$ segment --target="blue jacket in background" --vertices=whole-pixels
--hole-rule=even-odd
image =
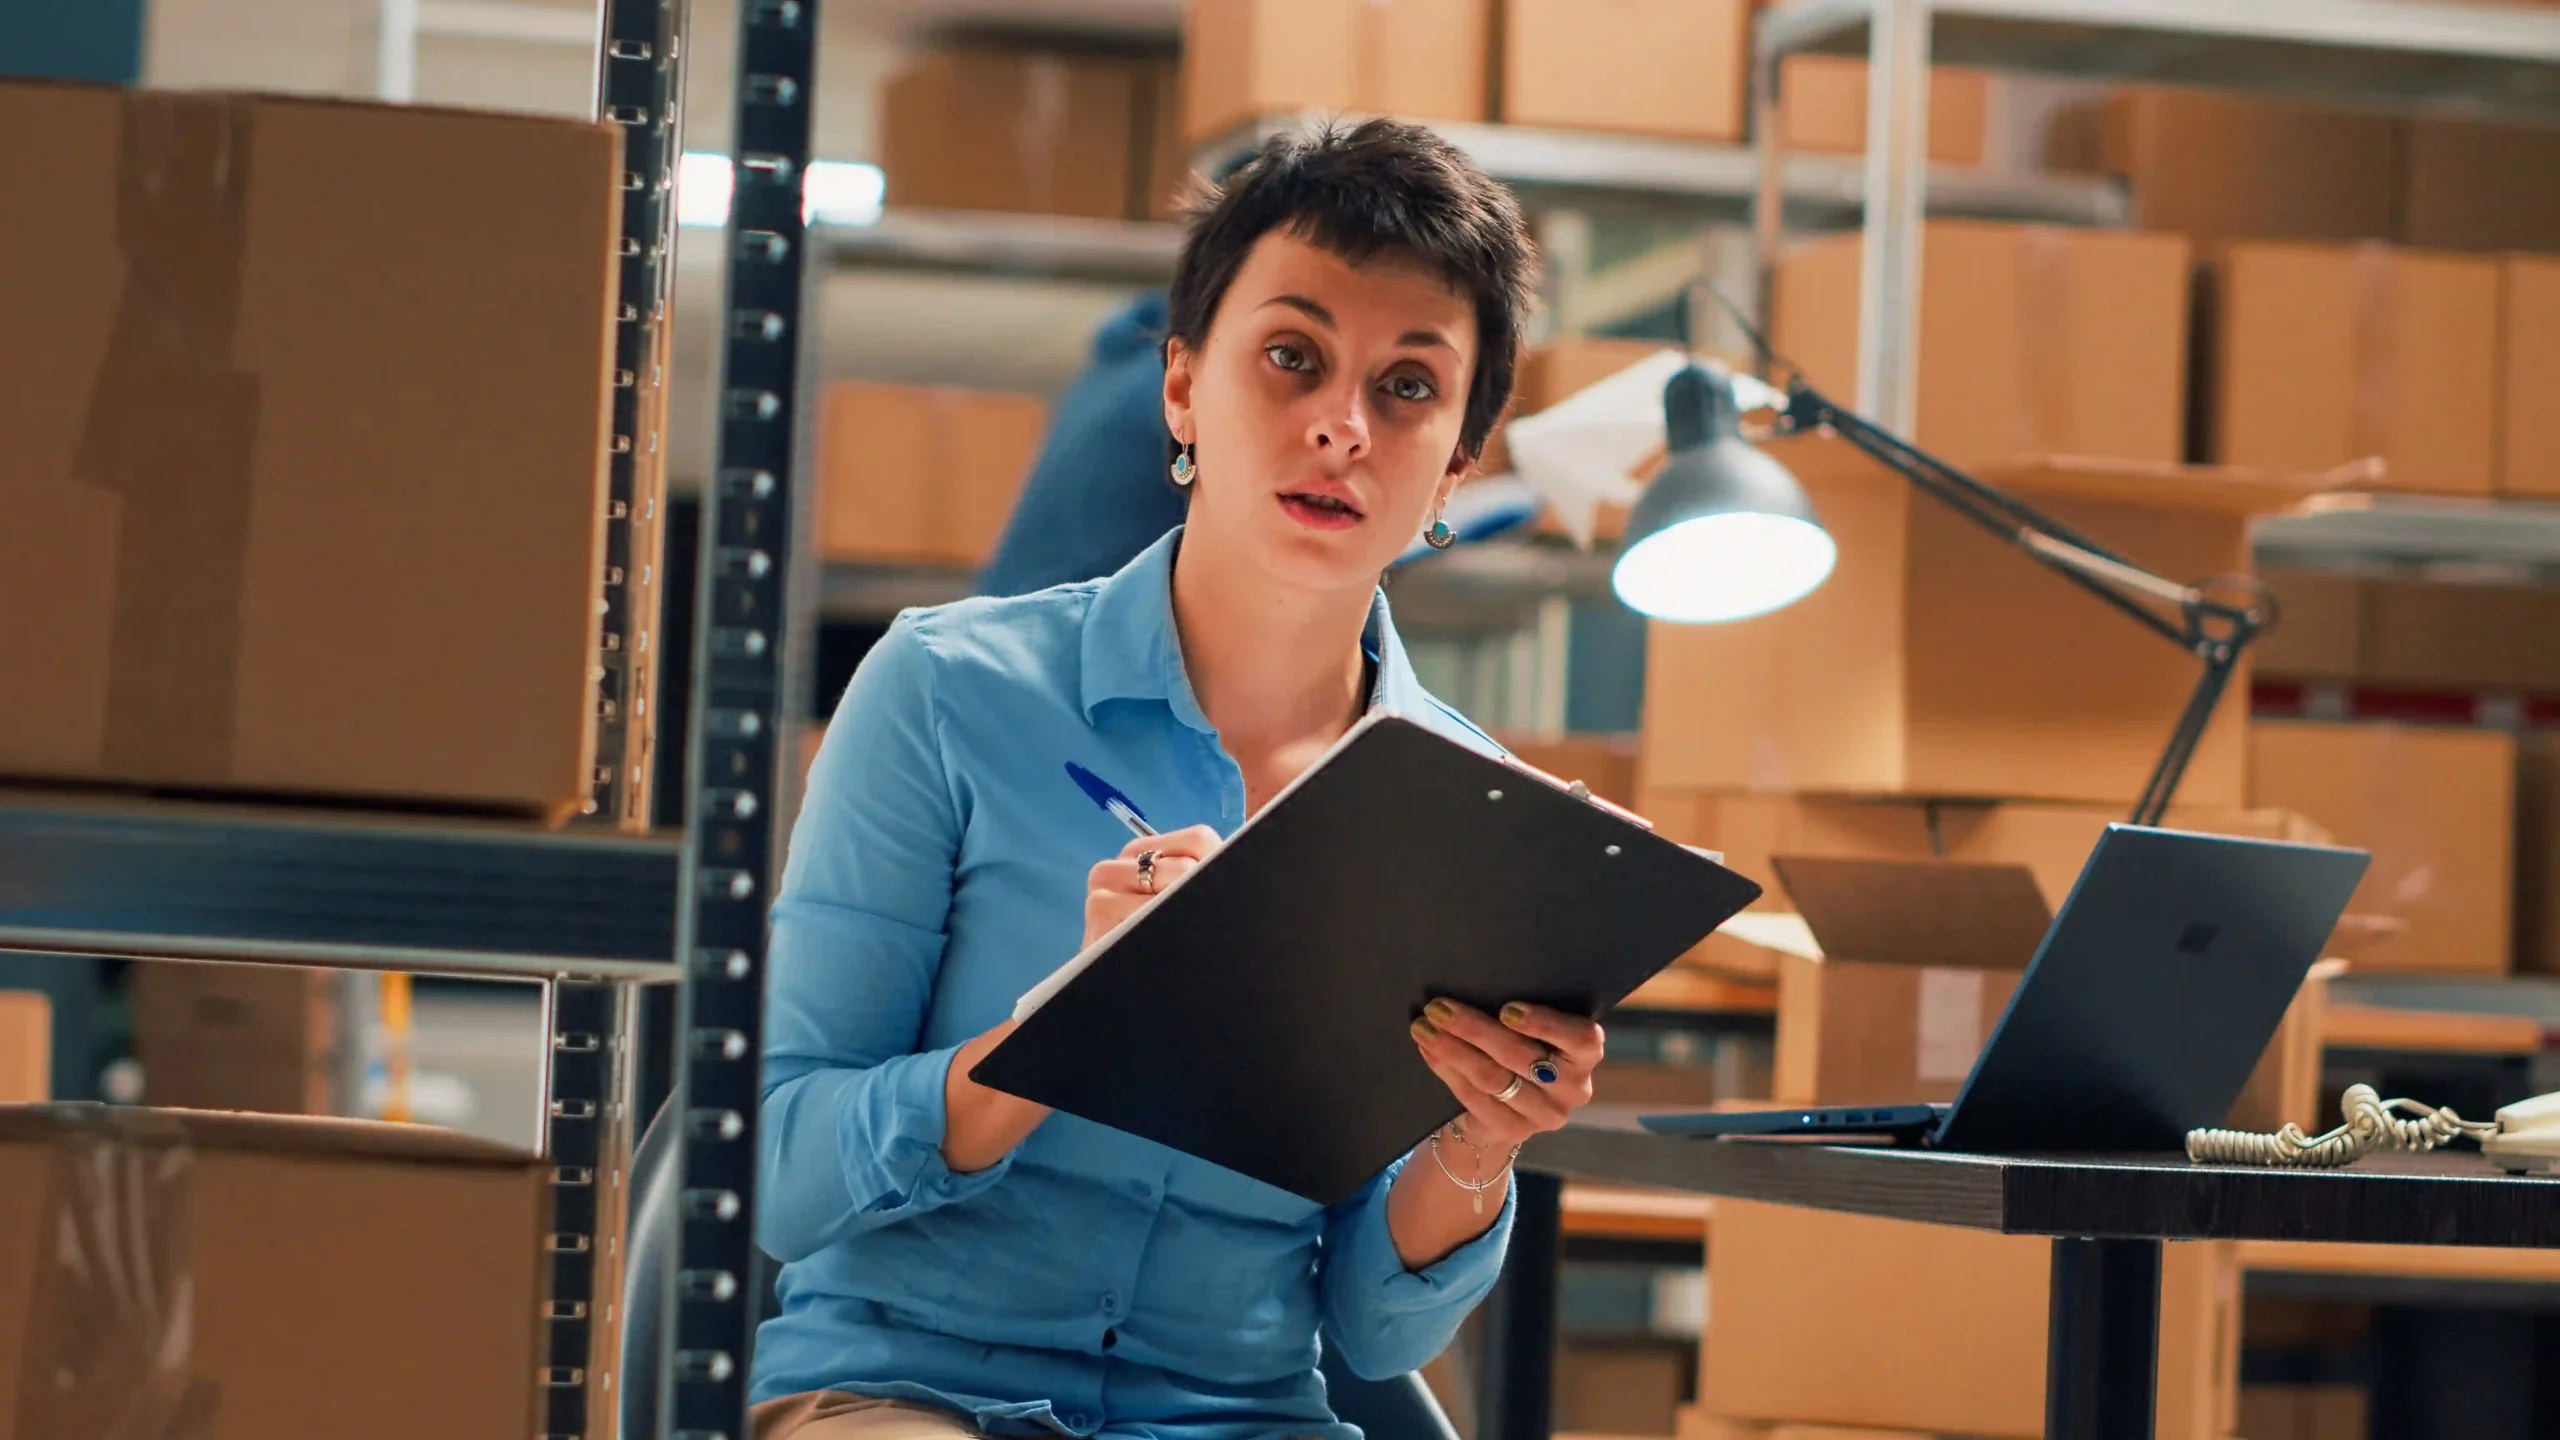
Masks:
[[[1047,437],[993,558],[977,580],[977,594],[1011,596],[1115,574],[1185,518],[1185,495],[1168,482],[1168,435],[1163,418],[1163,340],[1169,317],[1166,295],[1152,291],[1109,320],[1096,332],[1091,363],[1054,405]]]

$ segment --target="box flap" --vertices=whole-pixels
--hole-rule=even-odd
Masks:
[[[1780,855],[1771,863],[1826,958],[1945,968],[2022,970],[2030,963],[2051,924],[2051,914],[2030,870],[2025,865],[1941,860],[1877,859]]]
[[[517,1168],[543,1165],[542,1157],[518,1148],[432,1126],[324,1117],[275,1115],[241,1112],[107,1106],[93,1103],[0,1106],[0,1143],[49,1144],[77,1133],[105,1130],[139,1145],[175,1145],[240,1152],[286,1153],[365,1160],[391,1160]]]

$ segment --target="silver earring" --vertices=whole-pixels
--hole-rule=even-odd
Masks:
[[[1193,458],[1192,446],[1186,445],[1171,463],[1170,474],[1173,483],[1179,487],[1189,487],[1196,478],[1196,465]]]
[[[1456,535],[1443,516],[1436,513],[1425,535],[1426,544],[1437,550],[1448,550],[1456,544]]]

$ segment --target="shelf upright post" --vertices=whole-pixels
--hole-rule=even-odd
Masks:
[[[788,729],[792,610],[805,599],[797,481],[806,255],[803,200],[818,31],[816,0],[740,0],[727,272],[714,475],[704,500],[689,740],[689,833],[679,893],[678,951],[684,970],[676,1033],[674,1116],[680,1122],[677,1262],[664,1300],[659,1410],[676,1440],[746,1440],[747,1388],[758,1290],[754,1228],[759,1086],[768,912],[782,839],[781,773],[797,737]]]
[[[646,697],[635,662],[657,617],[639,612],[655,556],[640,538],[655,533],[665,374],[663,362],[675,225],[673,186],[679,142],[686,0],[604,0],[596,61],[597,117],[620,128],[624,154],[614,340],[604,564],[598,608],[598,743],[587,814],[597,823],[619,823],[639,801],[638,770],[648,762]],[[543,1435],[561,1440],[605,1440],[617,1427],[616,1381],[627,1182],[635,1135],[637,983],[559,975],[546,981],[543,1005],[543,1151],[553,1164],[553,1227],[545,1242],[551,1285],[544,1313],[548,1356],[543,1376]]]
[[[1914,434],[1916,417],[1916,359],[1920,302],[1922,228],[1927,182],[1927,134],[1931,13],[1929,0],[1873,0],[1871,13],[1858,366],[1855,401],[1861,415],[1898,434]]]

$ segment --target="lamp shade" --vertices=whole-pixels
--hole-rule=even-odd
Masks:
[[[1664,392],[1671,456],[1632,509],[1612,579],[1614,591],[1627,606],[1654,619],[1692,623],[1736,620],[1782,608],[1807,595],[1827,578],[1836,560],[1836,546],[1816,516],[1803,488],[1781,464],[1740,438],[1737,406],[1727,381],[1693,365],[1674,376]]]

